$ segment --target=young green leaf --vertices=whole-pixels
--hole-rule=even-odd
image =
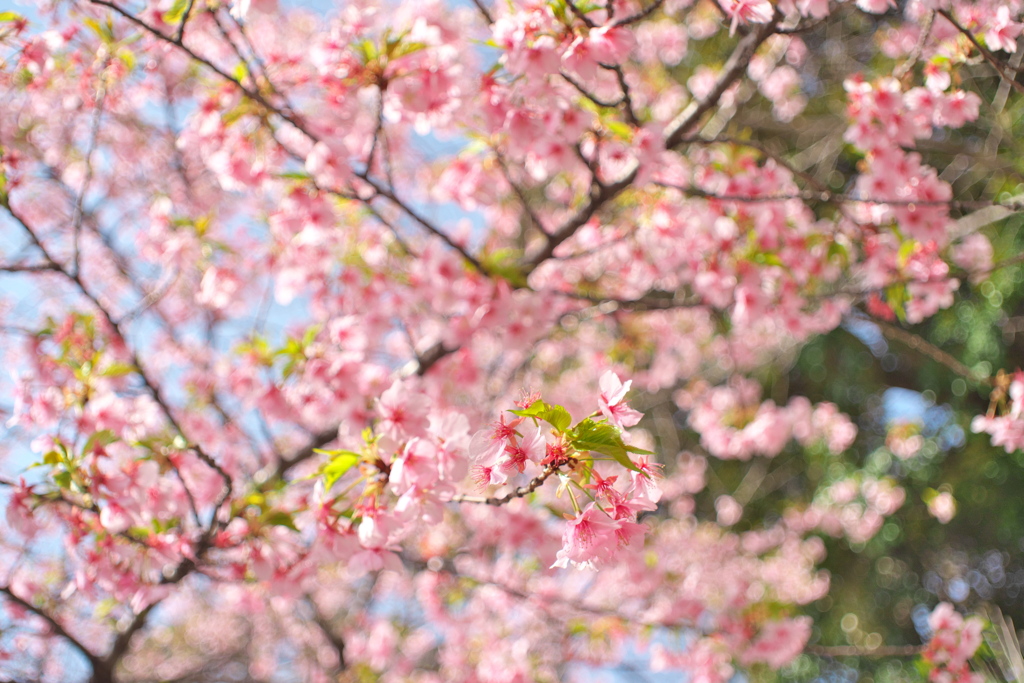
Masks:
[[[325,490],[329,491],[336,481],[341,478],[344,474],[359,462],[362,456],[358,453],[352,451],[340,450],[329,453],[335,456],[331,461],[324,465],[322,472],[325,480]]]
[[[294,531],[298,530],[291,515],[285,511],[270,509],[261,518],[261,522],[265,525],[282,526],[290,529]]]
[[[629,457],[626,447],[617,429],[612,425],[605,423],[597,423],[588,418],[580,423],[573,432],[571,439],[571,444],[577,451],[592,451],[610,456],[623,466],[634,471],[639,471],[637,467]]]

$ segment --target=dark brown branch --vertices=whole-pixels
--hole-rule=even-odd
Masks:
[[[699,299],[679,299],[674,292],[658,290],[652,290],[634,299],[625,299],[585,294],[574,292],[550,291],[541,293],[567,297],[592,303],[600,307],[602,313],[611,313],[617,310],[625,310],[635,312],[639,312],[699,307],[704,305]]]
[[[85,284],[80,273],[72,273],[65,267],[58,267],[58,272],[75,285],[79,292],[88,299],[103,316],[113,332],[123,344],[128,353],[130,362],[138,376],[172,427],[186,441],[186,447],[196,453],[197,457],[220,476],[224,483],[224,492],[214,508],[214,514],[208,533],[215,527],[216,511],[230,494],[232,487],[231,477],[198,444],[190,443],[161,390],[144,369],[137,355],[128,343],[126,335],[121,325],[113,316],[109,309],[100,302],[98,297]],[[0,204],[24,229],[32,243],[49,263],[58,264],[32,228],[18,212],[5,199]],[[197,511],[193,510],[198,519]]]
[[[84,216],[84,203],[85,197],[94,175],[92,160],[98,141],[101,121],[107,94],[107,88],[101,84],[90,127],[89,141],[84,159],[86,170],[81,186],[75,200],[72,217],[72,262],[70,268],[70,272],[77,275],[80,270],[80,243],[82,227]],[[106,69],[107,62],[103,62],[103,69]]]
[[[623,18],[614,22],[613,26],[623,26],[639,22],[646,18],[662,6],[665,0],[656,0],[652,4],[643,9],[638,12]]]
[[[284,111],[267,100],[261,93],[246,86],[238,79],[232,76],[211,61],[199,55],[190,48],[184,45],[181,39],[167,35],[120,7],[110,0],[87,0],[90,2],[110,9],[131,23],[157,38],[173,45],[184,52],[189,58],[207,67],[223,79],[232,84],[246,96],[259,104],[269,111],[273,112],[304,132],[306,132],[301,122],[292,115]]]
[[[925,200],[858,197],[826,190],[814,191],[801,191],[790,193],[767,195],[736,195],[711,193],[695,187],[656,182],[658,186],[678,191],[690,197],[720,201],[751,203],[771,202],[793,200],[868,204],[902,206],[943,206],[963,211],[980,209],[992,206],[1002,207],[1015,211],[1024,210],[1024,201],[1018,200],[1007,201],[989,200]],[[747,146],[758,147],[752,143]],[[778,159],[773,154],[772,159]]]
[[[229,74],[208,59],[201,56],[173,37],[165,34],[109,0],[89,0],[91,3],[109,8],[130,22],[157,38],[173,45],[184,52],[189,58],[209,68],[221,78],[230,83],[244,95],[263,107],[268,111],[280,117],[302,132],[313,142],[318,142],[319,138],[294,114],[272,103],[257,90],[247,86],[238,79]],[[400,199],[391,191],[382,187],[366,173],[355,174],[373,189],[377,196],[384,197],[396,205],[414,221],[455,250],[475,269],[482,274],[488,275],[481,262],[463,247]],[[331,190],[332,194],[347,197],[343,192]],[[372,201],[373,197],[363,201]]]
[[[309,600],[310,607],[313,613],[313,620],[337,654],[339,661],[339,670],[343,671],[347,668],[346,655],[345,657],[346,645],[344,639],[335,632],[331,624],[321,613],[311,598]]]
[[[552,256],[557,247],[574,235],[577,230],[590,221],[600,208],[620,194],[633,183],[639,169],[635,167],[623,178],[619,181],[610,185],[606,185],[596,182],[592,185],[590,195],[586,204],[582,207],[560,227],[555,232],[551,233],[544,245],[534,254],[526,259],[523,266],[528,273]]]
[[[464,260],[480,273],[484,275],[489,275],[483,264],[464,247],[438,228],[430,221],[400,199],[389,189],[383,187],[364,173],[357,176],[372,187],[377,196],[384,197],[397,206],[405,213],[428,232],[437,237],[462,256]]]
[[[608,102],[600,99],[585,88],[577,81],[568,74],[562,71],[558,74],[575,89],[588,100],[598,107],[613,109],[619,106],[624,101],[620,98],[617,102]]]
[[[539,217],[533,209],[525,194],[524,190],[517,184],[513,178],[509,168],[497,150],[495,150],[495,157],[501,169],[506,180],[519,200],[525,212],[529,218],[533,226],[541,233],[547,236],[549,233],[543,225]]]
[[[673,148],[682,143],[690,130],[706,112],[713,108],[727,89],[742,76],[750,60],[758,48],[775,30],[777,18],[759,27],[758,31],[743,38],[732,53],[709,96],[686,113],[672,126],[665,139],[666,148]],[[554,251],[595,215],[597,211],[631,185],[636,177],[639,168],[635,165],[621,180],[609,185],[601,184],[595,177],[588,200],[580,209],[552,234],[542,247],[522,264],[525,271],[530,272],[553,255]]]
[[[620,100],[626,115],[627,121],[633,126],[638,128],[642,125],[634,110],[631,92],[621,65],[601,65],[615,73],[619,85],[622,91],[622,95]]]
[[[180,21],[179,26],[174,36],[174,40],[179,43],[183,42],[186,25],[189,19],[194,6],[194,0],[188,0],[187,5]]]
[[[122,632],[118,634],[111,649],[106,658],[107,664],[112,671],[116,665],[127,651],[131,639],[135,633],[143,628],[150,614],[155,607],[157,603],[153,603],[146,607],[134,616],[129,624]]]
[[[886,322],[873,318],[870,321],[878,326],[884,336],[897,341],[915,351],[919,352],[938,363],[946,367],[958,375],[975,383],[991,387],[992,383],[990,378],[979,375],[950,354],[940,349],[918,335]]]
[[[495,497],[484,497],[478,496],[456,495],[451,498],[452,502],[483,504],[494,506],[500,506],[506,504],[514,499],[524,497],[535,491],[549,478],[559,470],[564,461],[549,465],[538,475],[525,485],[517,488],[503,496]]]
[[[959,23],[953,16],[950,11],[944,9],[940,9],[936,11],[947,20],[977,48],[983,57],[997,72],[1002,79],[1020,93],[1024,94],[1024,85],[1016,81],[1013,74],[1008,73],[1004,65],[988,49],[983,46],[971,32]]]
[[[874,648],[851,646],[832,646],[810,645],[804,649],[805,653],[827,657],[913,657],[919,655],[923,650],[925,646],[881,646]]]
[[[291,457],[283,459],[278,463],[273,475],[273,479],[282,479],[290,469],[316,455],[316,450],[321,449],[338,438],[338,431],[339,427],[335,425],[313,435],[307,444],[293,453]]]
[[[778,15],[772,21],[759,26],[757,31],[750,33],[741,40],[727,61],[714,87],[707,96],[688,112],[683,112],[682,118],[672,125],[665,139],[665,146],[669,149],[677,147],[706,113],[716,106],[721,97],[744,73],[750,61],[762,43],[776,31]]]
[[[61,267],[57,264],[50,262],[51,263],[33,264],[18,264],[0,265],[0,272],[11,273],[18,273],[61,272]]]
[[[283,459],[279,462],[271,477],[280,480],[286,475],[289,470],[316,455],[316,449],[321,449],[337,438],[339,426],[335,425],[314,434],[306,445],[297,450],[291,457]],[[405,376],[414,375],[423,376],[438,362],[448,355],[454,353],[457,349],[447,347],[439,341],[421,354],[411,363],[411,367],[402,373]]]
[[[596,26],[595,22],[591,19],[575,5],[574,0],[566,0],[566,3],[573,14],[578,18],[589,28],[595,28]]]
[[[477,9],[489,25],[494,23],[493,17],[490,12],[483,3],[482,0],[471,0]]]
[[[0,593],[6,595],[9,600],[20,607],[36,615],[45,621],[53,632],[67,641],[85,657],[93,668],[94,676],[101,672],[106,670],[104,661],[88,649],[83,643],[70,633],[52,616],[40,608],[16,595],[8,586],[0,586]]]

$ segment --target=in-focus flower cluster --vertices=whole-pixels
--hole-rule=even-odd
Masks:
[[[928,623],[932,631],[932,635],[922,655],[923,659],[930,666],[929,680],[933,683],[981,683],[986,679],[983,674],[971,671],[969,662],[983,642],[982,633],[984,622],[980,617],[974,616],[964,619],[950,603],[943,602],[938,605],[929,617]]]

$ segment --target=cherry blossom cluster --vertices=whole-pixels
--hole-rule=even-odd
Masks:
[[[845,536],[850,542],[861,544],[873,538],[881,528],[887,518],[898,510],[905,501],[905,490],[890,479],[861,475],[842,479],[822,489],[810,506],[803,510],[789,509],[785,517],[787,525],[800,532],[817,529],[833,537]]]
[[[761,401],[761,387],[755,380],[736,377],[728,385],[694,388],[678,394],[675,401],[689,411],[688,423],[701,436],[701,444],[710,454],[720,458],[748,460],[755,455],[775,457],[794,439],[804,446],[822,442],[831,453],[840,453],[850,446],[856,436],[856,426],[832,404],[822,403],[815,406],[802,397],[793,398],[786,407],[779,407],[772,400]]]
[[[867,202],[860,205],[855,215],[858,220],[882,227],[896,227],[894,231],[883,231],[869,237],[865,246],[866,258],[861,274],[867,287],[878,291],[891,286],[884,302],[877,294],[871,298],[871,313],[892,320],[899,314],[909,322],[916,323],[951,305],[960,281],[949,276],[949,268],[939,252],[949,243],[948,201],[951,197],[951,186],[939,178],[935,169],[922,164],[920,156],[902,149],[914,146],[915,140],[929,137],[937,127],[958,128],[978,117],[980,100],[974,93],[955,89],[947,92],[951,81],[937,77],[929,78],[927,87],[918,87],[905,91],[897,78],[883,78],[871,83],[856,75],[844,83],[849,99],[848,109],[852,122],[845,139],[866,152],[866,171],[857,179],[857,194]],[[973,235],[970,253],[984,252],[984,235]]]
[[[974,616],[964,619],[951,604],[943,602],[939,604],[929,617],[928,623],[932,631],[931,637],[922,655],[923,659],[930,667],[929,680],[935,683],[980,683],[986,679],[983,674],[971,671],[969,662],[983,642],[982,633],[984,622],[980,617]]]
[[[740,660],[741,665],[766,664],[774,669],[781,669],[802,652],[811,634],[811,617],[802,616],[790,619],[768,621],[764,623],[750,645],[743,653]],[[735,672],[731,659],[731,646],[717,638],[702,638],[695,642],[683,653],[672,653],[657,644],[652,649],[652,669],[656,671],[682,669],[691,672],[695,679],[709,683],[723,683],[731,679]]]
[[[776,475],[786,449],[847,464],[858,431],[836,406],[793,395],[767,401],[751,378],[862,308],[877,318],[917,324],[952,304],[962,278],[978,283],[1000,264],[986,235],[953,229],[954,186],[922,142],[985,117],[976,74],[1014,51],[1022,30],[1020,1],[912,2],[877,25],[884,74],[848,74],[849,163],[823,171],[777,151],[758,119],[799,129],[802,115],[837,108],[816,99],[810,34],[846,19],[824,0],[523,1],[462,4],[351,0],[326,17],[263,0],[128,3],[78,0],[38,5],[39,22],[0,11],[0,222],[0,351],[10,372],[0,468],[0,612],[16,617],[0,642],[0,658],[26,680],[70,681],[62,662],[85,661],[93,680],[234,678],[240,664],[256,679],[286,668],[300,679],[326,683],[350,673],[361,679],[495,682],[563,679],[573,665],[614,666],[630,653],[649,652],[652,666],[721,682],[750,667],[782,668],[802,652],[813,626],[800,609],[828,593],[822,534],[865,543],[904,502],[899,481],[845,468],[776,506],[777,521],[754,519],[756,490],[706,490],[716,467]],[[1018,449],[1024,377],[1017,373],[974,427],[1008,450]],[[966,661],[965,626],[947,614],[931,660],[947,675]],[[947,522],[956,504],[944,491],[928,501],[934,516]],[[889,13],[889,0],[857,0],[859,11]]]
[[[997,391],[1003,395],[1001,400],[994,396],[994,404],[988,415],[978,415],[972,420],[971,427],[973,432],[990,434],[993,446],[1002,446],[1008,454],[1024,447],[1024,396],[1024,373],[1019,370],[1006,378],[1006,388],[1001,390],[997,387]]]

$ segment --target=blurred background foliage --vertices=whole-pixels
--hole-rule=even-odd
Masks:
[[[808,500],[819,487],[857,471],[893,478],[906,490],[906,501],[871,540],[861,545],[823,535],[828,554],[823,566],[831,575],[830,594],[806,610],[817,621],[812,643],[823,646],[920,645],[927,637],[927,615],[939,601],[951,601],[963,612],[978,612],[993,604],[1018,625],[1024,622],[1024,452],[1008,453],[970,430],[973,417],[987,413],[995,372],[1018,370],[1024,355],[1024,269],[1018,257],[1024,252],[1023,215],[1014,214],[981,228],[993,244],[996,269],[981,283],[963,278],[953,306],[915,327],[901,321],[879,327],[861,307],[850,312],[841,328],[817,339],[758,374],[766,396],[784,405],[792,395],[833,402],[859,425],[856,445],[841,457],[791,447],[774,460],[728,461],[709,458],[708,488],[696,498],[699,518],[714,520],[716,496],[734,491],[753,475],[783,495],[753,495],[735,529],[741,531],[778,519],[785,505]],[[807,47],[807,58],[798,68],[809,107],[787,124],[772,118],[769,103],[745,83],[738,108],[718,135],[750,141],[803,174],[801,189],[851,194],[862,156],[842,140],[847,125],[843,79],[859,71],[868,80],[893,73],[908,56],[885,56],[907,4],[902,2],[885,16],[869,16],[844,3],[820,26],[800,35]],[[1024,102],[980,57],[953,77],[982,98],[980,118],[958,130],[942,130],[915,148],[953,186],[954,220],[994,200],[1005,202],[1024,193]],[[754,680],[923,680],[912,657],[839,657],[805,654],[780,674],[753,671]],[[672,74],[682,83],[713,53],[725,60],[733,41],[722,30],[706,40],[691,39],[688,56]],[[953,494],[958,511],[946,525],[928,513],[927,501],[939,493]],[[922,437],[917,454],[897,458],[886,445],[891,437]],[[675,412],[681,448],[699,452],[699,436],[688,429],[685,412]],[[940,362],[925,348],[945,352],[971,369],[975,377]],[[822,216],[834,216],[840,203],[826,200],[810,206]],[[922,62],[905,75],[905,86],[922,83]],[[1013,73],[1021,66],[1021,50],[1007,60]]]

